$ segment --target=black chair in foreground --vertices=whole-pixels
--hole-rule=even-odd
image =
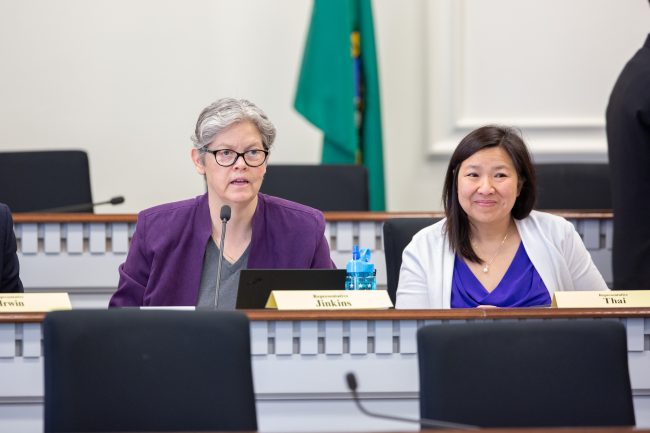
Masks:
[[[0,152],[0,202],[6,203],[13,212],[35,212],[67,206],[79,206],[77,212],[93,212],[91,187],[88,158],[86,152],[79,150],[46,150],[42,151]]]
[[[574,427],[597,426],[634,426],[635,420],[628,368],[626,330],[621,323],[612,321],[581,320],[577,321],[554,320],[537,322],[494,322],[433,325],[422,327],[417,334],[420,380],[420,403],[421,417],[488,427]]]
[[[44,409],[44,432],[205,431],[255,431],[257,427],[250,352],[249,322],[244,314],[236,312],[188,311],[146,311],[126,310],[86,310],[54,312],[47,315],[43,323],[45,392]]]
[[[607,210],[612,209],[612,201],[609,164],[605,163],[541,163],[535,165],[538,189],[538,197],[536,208],[541,209],[552,209]]]
[[[360,165],[268,165],[264,181],[260,190],[263,193],[273,195],[313,207],[322,211],[369,211],[369,198],[367,169]]]
[[[413,236],[422,229],[433,224],[438,220],[430,218],[395,218],[386,220],[383,225],[384,245],[384,250],[387,274],[387,291],[394,305],[396,301],[396,293],[399,280],[400,269],[402,261],[402,254],[404,249],[411,241]]]

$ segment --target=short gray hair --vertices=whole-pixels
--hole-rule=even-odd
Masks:
[[[216,136],[234,124],[245,121],[250,121],[256,126],[261,135],[263,145],[266,150],[270,149],[275,139],[276,134],[276,130],[273,124],[268,118],[264,111],[248,100],[232,98],[222,98],[211,104],[202,110],[197,121],[194,135],[191,137],[195,147],[199,150],[205,150],[209,144],[213,142]]]

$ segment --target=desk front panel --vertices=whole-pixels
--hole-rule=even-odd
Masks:
[[[442,311],[347,313],[291,313],[251,311],[251,349],[260,432],[332,431],[399,431],[416,430],[419,426],[368,418],[358,412],[349,395],[344,378],[346,372],[353,371],[357,374],[360,395],[369,408],[382,413],[418,417],[418,373],[415,335],[418,328],[423,325],[476,320],[618,320],[625,324],[628,337],[628,355],[638,427],[650,427],[650,310],[631,309],[627,310],[590,310],[574,311],[528,310],[478,311],[474,310]],[[40,316],[28,316],[20,318],[0,317],[0,431],[29,432],[42,432],[43,367]]]

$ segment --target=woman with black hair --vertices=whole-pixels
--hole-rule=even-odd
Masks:
[[[446,218],[416,234],[404,251],[398,286],[396,308],[412,309],[425,308],[464,308],[484,306],[509,307],[549,306],[554,291],[593,290],[609,290],[572,224],[561,217],[533,210],[536,198],[536,183],[534,169],[526,145],[514,129],[497,126],[485,126],[470,133],[462,140],[452,155],[446,174],[443,195]]]

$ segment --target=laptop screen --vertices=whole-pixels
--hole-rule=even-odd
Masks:
[[[264,308],[270,294],[273,290],[343,290],[345,286],[346,269],[243,269],[240,273],[236,306],[237,309],[260,309]]]

